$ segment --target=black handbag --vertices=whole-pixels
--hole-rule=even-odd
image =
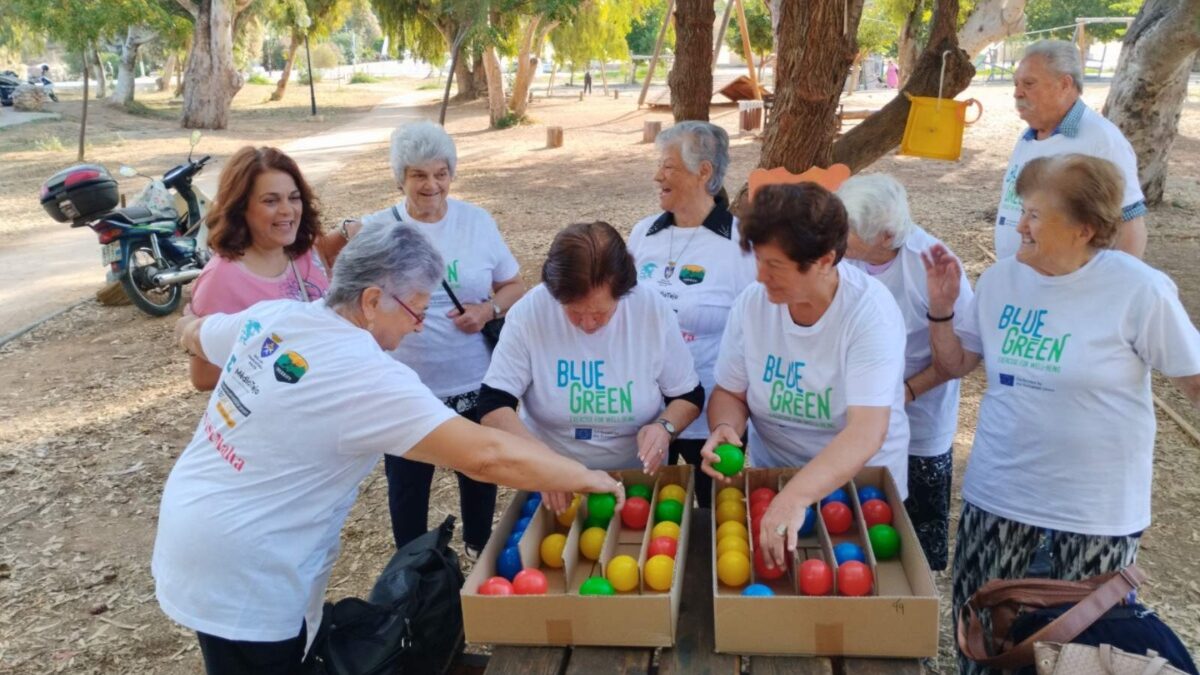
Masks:
[[[489,351],[494,350],[500,338],[500,334],[504,326],[505,321],[504,317],[499,317],[485,323],[480,332],[484,339]],[[464,313],[465,309],[452,290],[447,282],[443,279],[442,286],[448,295],[450,299],[460,313]]]

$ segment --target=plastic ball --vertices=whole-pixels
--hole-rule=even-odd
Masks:
[[[767,566],[763,548],[757,548],[754,553],[754,568],[757,579],[771,581],[781,578],[786,572],[786,566],[772,567]]]
[[[651,487],[644,484],[631,484],[626,487],[626,494],[627,498],[638,497],[644,499],[649,502],[651,500],[652,492]]]
[[[742,596],[757,597],[761,597],[774,596],[775,594],[771,588],[765,585],[758,583],[748,585],[742,592]]]
[[[806,508],[804,521],[798,532],[798,537],[805,537],[810,536],[813,534],[816,522],[816,510],[811,504]]]
[[[566,535],[555,533],[549,535],[544,538],[540,545],[540,555],[543,562],[546,566],[553,568],[562,568],[564,564],[563,554],[567,541]]]
[[[719,540],[716,548],[718,560],[724,552],[733,551],[738,551],[749,557],[750,551],[749,543],[743,538],[736,536],[728,536]]]
[[[659,501],[656,507],[655,516],[656,522],[672,522],[676,524],[681,524],[684,507],[682,502],[671,499]]]
[[[888,560],[894,558],[899,552],[901,544],[899,534],[892,526],[885,524],[877,524],[868,528],[868,537],[876,558],[880,560]]]
[[[637,530],[643,530],[646,526],[648,522],[650,513],[650,503],[645,498],[637,497],[629,497],[626,501],[621,511],[621,521],[626,528]]]
[[[678,524],[670,521],[664,521],[656,524],[651,531],[651,537],[654,538],[665,536],[678,540],[680,536],[681,531]]]
[[[505,547],[513,547],[518,545],[520,540],[525,531],[521,530],[519,531],[513,531],[506,540]]]
[[[770,507],[770,503],[767,501],[760,500],[756,502],[752,502],[749,511],[752,522],[759,521]]]
[[[717,561],[717,574],[720,581],[727,586],[736,587],[744,586],[750,580],[751,562],[747,555],[739,551],[729,551],[719,557]]]
[[[870,567],[863,563],[855,561],[848,561],[838,567],[837,578],[839,594],[853,597],[864,596],[870,593],[873,583],[873,579]]]
[[[584,529],[597,528],[606,529],[611,521],[604,519],[590,516],[585,519],[584,525]]]
[[[877,499],[873,499],[862,503],[862,511],[864,520],[868,527],[879,524],[891,524],[893,519],[893,513],[890,507],[886,502]]]
[[[512,587],[516,595],[545,595],[548,590],[548,582],[546,576],[541,570],[534,568],[527,568],[518,573],[513,580]]]
[[[524,517],[532,517],[536,512],[541,500],[539,495],[535,500],[535,495],[531,495],[525,502],[522,507],[521,514]]]
[[[617,592],[627,592],[637,588],[639,580],[639,573],[637,560],[628,555],[619,555],[612,558],[606,565],[605,576]]]
[[[738,501],[727,501],[716,505],[716,516],[718,525],[731,521],[744,522],[746,515],[746,509],[742,502]]]
[[[579,591],[580,595],[589,596],[600,596],[615,595],[615,590],[610,582],[606,579],[602,577],[590,577],[581,584]]]
[[[857,493],[860,503],[864,503],[873,500],[879,500],[886,503],[886,498],[882,490],[874,486],[868,485],[859,488]]]
[[[850,542],[843,542],[833,546],[834,559],[839,566],[848,561],[866,562],[865,553],[860,545]]]
[[[514,591],[513,585],[509,580],[499,576],[493,576],[481,583],[477,590],[478,594],[483,595],[506,596],[513,595]]]
[[[713,464],[713,468],[720,473],[728,477],[734,476],[742,470],[745,462],[745,456],[743,451],[735,445],[725,443],[717,446],[714,453],[719,457],[718,461]]]
[[[820,504],[824,506],[830,503],[837,502],[849,506],[850,502],[849,497],[844,489],[838,488],[824,498],[820,500]]]
[[[509,547],[504,549],[498,557],[496,565],[496,570],[498,575],[512,581],[515,577],[523,568],[519,549],[515,547]]]
[[[599,559],[605,538],[606,534],[606,530],[599,527],[594,527],[584,530],[581,534],[579,540],[579,548],[582,555],[587,558],[594,561]]]
[[[616,502],[615,496],[609,493],[594,493],[588,495],[587,504],[587,509],[588,517],[593,519],[600,520],[607,522],[611,520],[615,512]]]
[[[656,555],[646,561],[643,574],[646,584],[655,591],[668,591],[672,585],[674,574],[674,559],[665,555]]]
[[[672,558],[676,557],[678,545],[677,539],[667,536],[662,536],[651,539],[647,547],[647,558],[659,555],[665,555]]]
[[[829,594],[833,586],[833,574],[831,569],[824,561],[817,559],[810,559],[803,562],[800,566],[798,575],[801,592],[805,595],[812,596],[823,596]]]
[[[761,501],[769,502],[773,500],[777,494],[776,491],[768,487],[761,487],[752,491],[749,498],[749,501],[752,506]]]
[[[848,506],[840,502],[830,502],[821,507],[822,518],[829,533],[835,535],[844,533],[850,529],[853,519],[852,512]]]
[[[734,520],[735,521],[728,521],[719,525],[716,531],[716,540],[719,541],[727,536],[734,535],[738,536],[748,541],[749,539],[749,533],[746,527],[742,522]]]
[[[736,487],[729,486],[723,488],[717,493],[716,502],[718,504],[728,500],[743,501],[744,497],[744,493]]]
[[[531,523],[532,519],[531,517],[523,517],[518,520],[514,526],[513,532],[524,532],[528,527]]]
[[[573,498],[571,503],[567,510],[556,516],[558,523],[564,527],[570,527],[575,519],[581,499],[579,495],[575,495]]]
[[[661,488],[658,496],[660,502],[666,500],[673,500],[682,504],[686,498],[686,492],[684,488],[675,484],[668,484]]]

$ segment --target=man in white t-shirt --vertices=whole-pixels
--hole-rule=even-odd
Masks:
[[[1123,223],[1114,247],[1141,258],[1144,254],[1147,239],[1144,216],[1147,212],[1138,177],[1137,157],[1128,141],[1114,124],[1085,105],[1081,97],[1083,72],[1076,46],[1066,41],[1043,40],[1029,46],[1014,75],[1014,96],[1018,115],[1029,125],[1016,142],[1005,173],[995,225],[995,245],[997,258],[1013,256],[1021,243],[1017,230],[1023,204],[1016,191],[1016,181],[1024,165],[1034,158],[1073,153],[1078,153],[1106,159],[1118,167],[1124,179],[1122,210]]]

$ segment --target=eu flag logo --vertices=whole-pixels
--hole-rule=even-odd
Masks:
[[[1005,374],[1001,373],[999,376],[1000,384],[1007,386],[1015,386],[1015,376],[1011,374]]]

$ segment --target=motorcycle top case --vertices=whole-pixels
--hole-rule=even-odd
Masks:
[[[42,184],[40,195],[40,201],[45,211],[58,222],[71,222],[75,225],[82,225],[84,221],[115,208],[119,202],[118,183],[103,166],[94,164],[81,164],[59,171]]]

